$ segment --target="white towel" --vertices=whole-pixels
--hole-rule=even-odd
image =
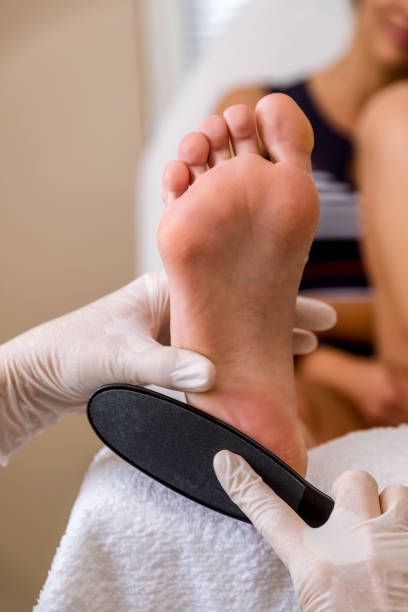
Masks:
[[[157,612],[163,610],[170,612],[237,612],[243,610],[289,612],[298,609],[288,573],[268,545],[251,526],[203,507],[162,486],[104,449],[95,458],[85,479],[36,607],[35,612]],[[310,450],[308,479],[330,495],[331,484],[339,474],[348,469],[363,469],[373,474],[381,489],[392,483],[408,484],[408,425],[397,428],[380,428],[353,433]]]

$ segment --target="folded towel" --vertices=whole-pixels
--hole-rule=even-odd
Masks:
[[[289,612],[298,609],[288,573],[274,553],[252,526],[224,516],[191,501],[166,488],[124,462],[107,449],[103,449],[95,458],[84,481],[37,605],[35,612],[131,612],[186,611],[203,612],[266,611]],[[395,428],[379,428],[353,433],[315,448],[309,452],[308,480],[330,495],[331,484],[338,475],[348,469],[368,470],[377,480],[380,489],[393,483],[408,484],[408,425]]]

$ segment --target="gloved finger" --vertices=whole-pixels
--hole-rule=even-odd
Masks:
[[[209,390],[215,384],[215,367],[210,360],[203,356],[188,350],[171,347],[165,347],[151,343],[150,347],[136,354],[130,352],[127,357],[126,372],[126,377],[141,385],[152,384],[171,389],[187,392],[197,392]]]
[[[295,328],[293,331],[293,350],[294,354],[299,355],[307,354],[313,351],[317,348],[318,344],[318,340],[316,336],[313,332]]]
[[[332,495],[335,501],[335,506],[352,512],[362,521],[379,516],[381,512],[378,491],[378,486],[376,481],[371,475],[364,471],[351,470],[343,473],[335,480],[332,489]]]
[[[226,450],[222,450],[215,455],[213,462],[215,472],[220,483],[233,502],[237,504],[248,517],[259,532],[270,544],[284,563],[288,566],[292,552],[300,541],[301,537],[306,525],[298,515],[276,494],[266,485],[262,479],[241,456]]]
[[[401,519],[403,520],[403,524],[408,525],[408,487],[401,485],[391,485],[384,489],[380,495],[380,507],[383,514],[392,507],[397,506],[401,509],[405,509],[405,511],[399,514],[402,514]]]
[[[296,306],[295,327],[298,328],[319,331],[323,331],[331,328],[337,323],[337,315],[335,310],[330,306],[324,302],[311,298],[298,296],[296,302]]]

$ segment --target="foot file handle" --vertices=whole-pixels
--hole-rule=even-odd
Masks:
[[[278,457],[241,432],[216,418],[175,399],[144,388],[127,385],[109,385],[97,389],[91,396],[88,403],[88,418],[95,432],[108,447],[133,466],[168,487],[192,500],[214,510],[242,521],[250,522],[236,504],[232,502],[219,483],[213,468],[213,457],[220,450],[227,449],[242,456],[273,490],[311,527],[318,527],[325,523],[332,512],[334,501],[304,479]]]

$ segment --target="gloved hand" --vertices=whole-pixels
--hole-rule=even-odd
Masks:
[[[99,385],[112,383],[153,384],[186,392],[205,391],[213,386],[215,379],[215,368],[207,358],[189,351],[162,345],[169,343],[169,304],[166,274],[162,271],[144,275],[121,289],[78,310],[30,330],[0,347],[0,463],[5,464],[9,455],[17,448],[50,425],[56,422],[64,412],[82,412],[90,393]],[[294,331],[294,349],[298,352],[306,352],[314,349],[318,341],[308,329],[325,329],[335,322],[335,312],[324,303],[299,297],[296,322],[297,326],[307,328]]]
[[[126,383],[140,385],[152,384],[184,391],[203,391],[213,386],[215,379],[215,368],[208,359],[191,351],[161,345],[169,341],[169,306],[166,275],[162,272],[155,272],[141,277],[115,292],[73,312],[30,330],[0,347],[0,462],[6,465],[8,456],[17,448],[50,425],[56,422],[64,412],[78,413],[84,411],[88,396],[98,386],[111,383]]]
[[[270,544],[289,570],[301,609],[308,612],[395,612],[408,610],[408,486],[391,485],[379,495],[376,481],[366,472],[352,471],[343,473],[334,483],[332,493],[335,500],[335,507],[327,523],[321,527],[314,529],[307,526],[299,516],[263,482],[242,457],[228,451],[221,451],[214,457],[214,469],[221,484],[230,497],[248,517],[259,532]]]

